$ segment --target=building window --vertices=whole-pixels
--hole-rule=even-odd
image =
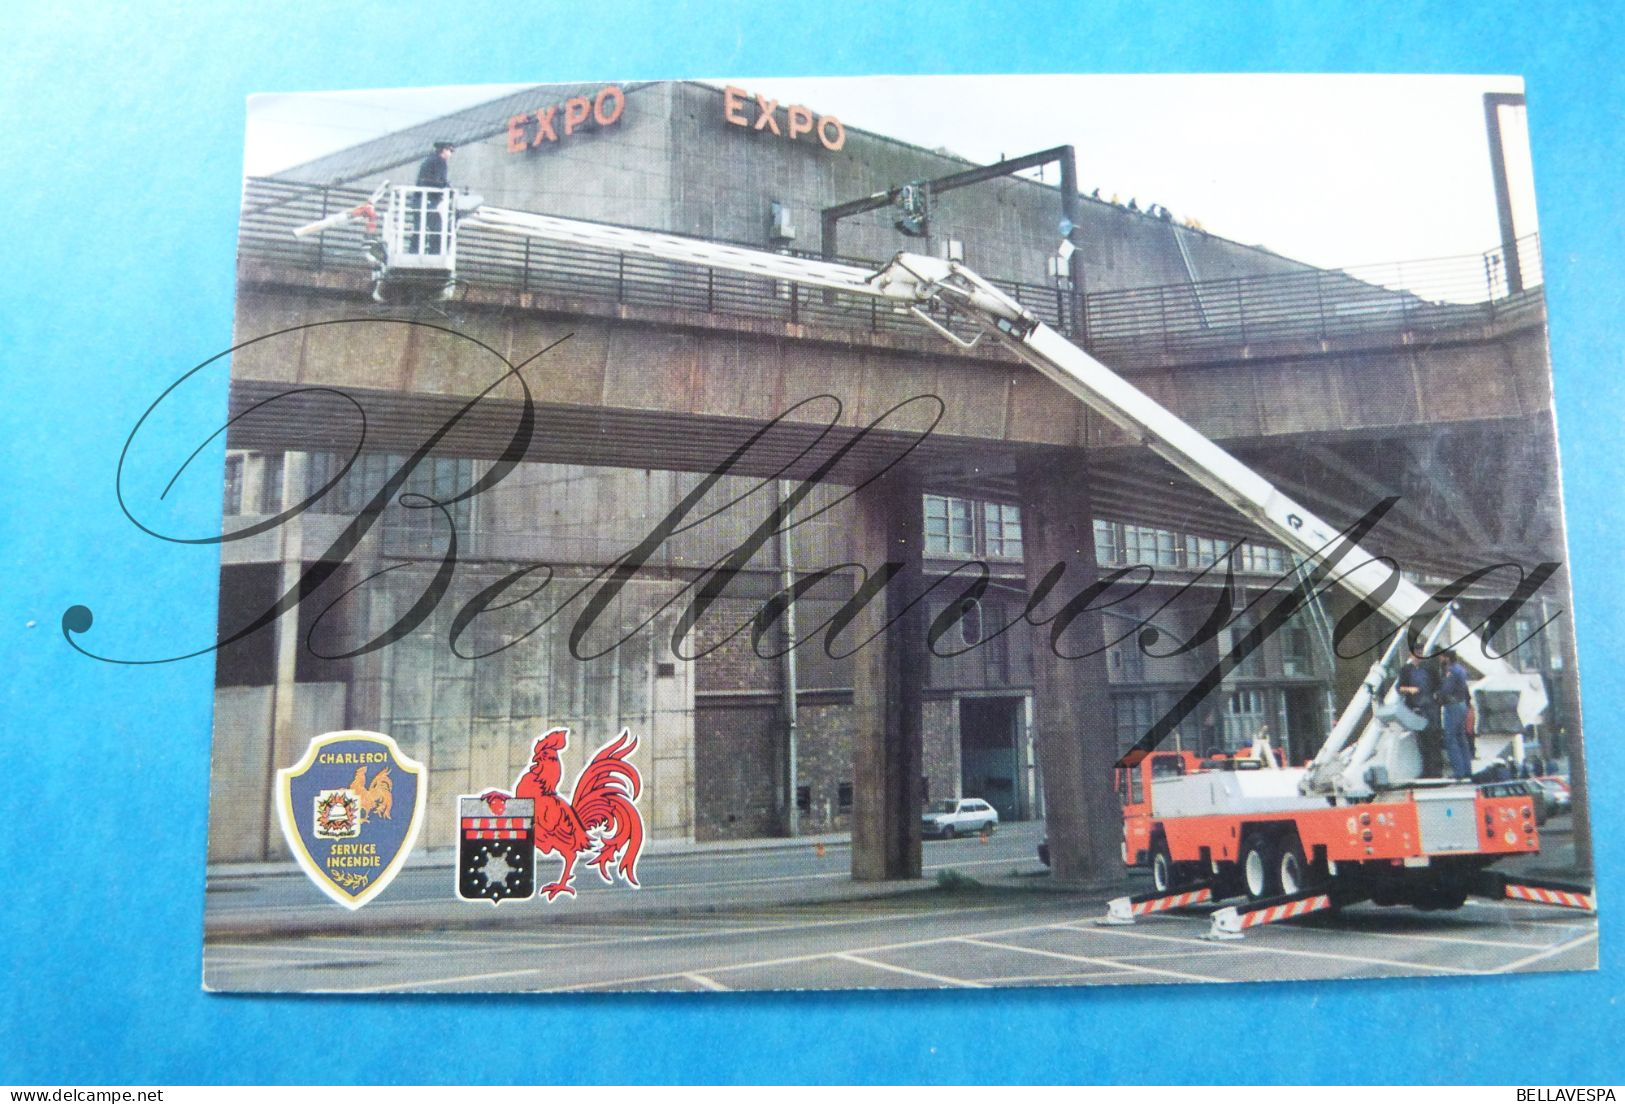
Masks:
[[[807,814],[811,812],[811,806],[810,787],[803,785],[796,788],[796,807],[800,813]]]
[[[1252,573],[1278,575],[1284,574],[1288,568],[1288,559],[1284,549],[1276,547],[1249,543],[1242,546],[1240,570]]]
[[[1019,559],[1023,556],[1023,541],[1019,506],[989,502],[985,507],[985,533],[988,557]]]
[[[969,500],[927,494],[924,498],[926,553],[938,555],[974,555],[973,503]]]
[[[336,490],[337,496],[337,512],[352,515],[358,514],[403,462],[401,457],[383,453],[365,453],[358,457]]]
[[[1264,727],[1266,716],[1264,691],[1250,688],[1233,691],[1227,704],[1225,716],[1225,748],[1235,750],[1251,745],[1254,736]]]
[[[1111,522],[1096,520],[1094,524],[1097,562],[1104,565],[1115,565],[1123,562],[1123,553],[1121,541],[1121,526]]]
[[[1520,616],[1513,619],[1512,624],[1511,639],[1519,643],[1511,660],[1518,670],[1526,672],[1538,672],[1542,670],[1541,639],[1536,627],[1537,623],[1533,618]]]
[[[420,506],[409,509],[398,502],[403,497],[416,494],[443,503],[470,487],[475,476],[472,459],[436,457],[424,461],[412,472],[385,516],[385,547],[389,553],[411,555],[431,555],[444,546],[447,539],[445,518],[440,508]],[[471,537],[472,500],[464,499],[447,507],[460,540],[465,542]]]
[[[1187,564],[1193,568],[1204,568],[1214,564],[1228,553],[1229,549],[1227,542],[1214,538],[1189,535],[1185,537]]]
[[[1109,652],[1109,661],[1112,675],[1115,680],[1125,682],[1139,682],[1145,680],[1145,654],[1138,645],[1139,631],[1135,628],[1141,624],[1141,619],[1133,610],[1124,610],[1120,615],[1109,612],[1105,616],[1119,618],[1128,622],[1129,634],[1112,646]]]
[[[1141,693],[1113,694],[1115,731],[1119,753],[1125,753],[1132,749],[1164,712],[1162,696],[1156,693]],[[1172,742],[1165,741],[1163,747],[1175,746]],[[1138,778],[1138,769],[1131,774]],[[1174,735],[1177,741],[1177,728]]]
[[[842,813],[850,812],[853,804],[853,784],[849,782],[840,782],[837,788],[837,801],[838,811]]]
[[[1261,678],[1265,675],[1264,653],[1267,646],[1267,640],[1258,642],[1234,668],[1235,674],[1249,678]],[[1232,650],[1238,645],[1257,627],[1247,619],[1239,618],[1230,625],[1229,636],[1229,648]]]
[[[972,599],[965,599],[960,604],[959,631],[963,643],[968,646],[978,645],[983,640],[983,626],[982,607],[979,601]]]
[[[280,454],[268,454],[262,458],[263,477],[260,513],[270,515],[280,512],[282,508],[284,476],[284,456]]]
[[[1307,627],[1294,623],[1288,625],[1281,637],[1282,643],[1282,666],[1283,674],[1289,677],[1307,677],[1313,675],[1314,668],[1310,645],[1310,635]]]
[[[233,516],[242,514],[243,498],[243,485],[244,455],[228,455],[225,465],[224,515]]]
[[[1176,567],[1181,565],[1181,543],[1176,534],[1171,531],[1141,526],[1123,525],[1124,561],[1130,564],[1143,564],[1155,566]]]

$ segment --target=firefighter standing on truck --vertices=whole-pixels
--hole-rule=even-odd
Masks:
[[[1418,743],[1422,758],[1422,778],[1442,778],[1444,762],[1442,732],[1439,724],[1437,695],[1438,679],[1418,646],[1411,651],[1407,665],[1401,670],[1396,681],[1396,687],[1408,707],[1424,719],[1426,726],[1418,735]]]

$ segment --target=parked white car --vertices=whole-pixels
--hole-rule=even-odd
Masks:
[[[963,834],[974,834],[995,829],[1000,821],[997,811],[985,801],[973,798],[958,798],[939,801],[931,804],[922,817],[922,831],[924,835],[948,838]]]

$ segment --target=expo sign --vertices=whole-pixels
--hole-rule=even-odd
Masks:
[[[555,143],[571,135],[591,118],[600,127],[608,126],[618,121],[625,109],[625,94],[621,88],[611,85],[602,89],[590,100],[583,96],[572,97],[558,104],[512,116],[507,126],[507,149],[509,153],[517,153],[549,143]]]
[[[759,131],[768,131],[793,142],[807,133],[815,133],[819,141],[827,150],[838,151],[843,148],[846,136],[844,126],[835,115],[815,116],[811,110],[801,105],[791,105],[785,111],[785,128],[781,130],[777,113],[779,102],[729,85],[724,90],[723,113],[726,123]],[[746,109],[753,99],[755,106],[755,119],[747,118]]]

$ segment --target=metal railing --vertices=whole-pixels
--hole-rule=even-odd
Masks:
[[[1463,256],[1331,270],[1320,269],[1092,293],[1086,296],[1088,344],[1095,352],[1147,348],[1172,353],[1221,344],[1245,346],[1267,341],[1324,340],[1373,333],[1397,333],[1478,324],[1493,320],[1500,311],[1527,300],[1541,280],[1538,236],[1532,235],[1517,242],[1525,288],[1516,294],[1507,287],[1502,249]]]
[[[1082,317],[1057,286],[994,279],[990,281],[1043,321],[1099,353],[1164,355],[1272,341],[1405,331],[1486,322],[1510,302],[1523,301],[1540,280],[1539,241],[1534,235],[1518,242],[1525,292],[1513,294],[1506,286],[1501,252],[1337,271],[1312,270],[1090,293],[1082,297]],[[902,306],[725,271],[513,237],[471,225],[458,233],[458,275],[476,286],[519,292],[868,332],[920,333],[920,323]],[[362,203],[367,192],[251,177],[246,183],[239,242],[240,256],[323,271],[368,271],[362,228],[355,222],[310,238],[294,239],[291,229]],[[879,267],[875,260],[851,258],[850,263]]]

